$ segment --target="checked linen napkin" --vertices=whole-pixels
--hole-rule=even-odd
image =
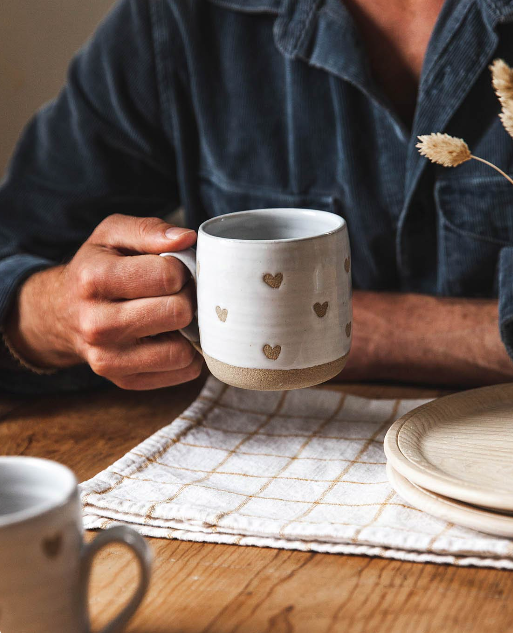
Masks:
[[[386,557],[404,560],[513,569],[513,543],[507,539],[493,537],[441,521],[411,507],[396,494],[387,481],[382,441],[391,422],[425,401],[403,400],[373,400],[315,388],[284,392],[253,392],[229,387],[210,377],[198,398],[182,415],[139,445],[107,469],[81,485],[86,529],[104,528],[117,523],[129,524],[144,535],[195,541]]]

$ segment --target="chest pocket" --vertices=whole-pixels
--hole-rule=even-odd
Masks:
[[[435,196],[438,219],[439,273],[439,290],[441,294],[456,296],[490,297],[497,296],[497,267],[499,254],[503,247],[513,245],[513,186],[504,179],[499,177],[437,182],[435,189]]]

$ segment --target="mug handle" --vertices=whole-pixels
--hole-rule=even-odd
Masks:
[[[161,257],[173,257],[183,263],[190,272],[196,286],[197,283],[197,276],[196,253],[195,249],[186,249],[186,250],[175,252],[168,252],[160,254]],[[186,327],[178,331],[192,344],[192,345],[199,353],[203,354],[200,343],[200,339],[197,312],[192,322]]]
[[[128,546],[134,554],[139,564],[140,574],[139,584],[127,606],[106,626],[98,633],[117,633],[122,630],[138,608],[147,590],[149,584],[151,565],[151,550],[142,536],[134,530],[125,526],[116,526],[101,533],[90,543],[84,547],[81,564],[81,573],[86,605],[88,597],[90,572],[95,555],[102,549],[112,543],[118,543]]]

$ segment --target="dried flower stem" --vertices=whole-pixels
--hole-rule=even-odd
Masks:
[[[513,179],[493,163],[472,154],[467,144],[463,139],[451,136],[445,133],[433,133],[431,134],[418,136],[416,147],[421,155],[426,157],[434,163],[447,167],[456,167],[469,160],[473,159],[492,167],[513,185]],[[492,84],[502,107],[499,117],[506,131],[513,137],[513,70],[503,59],[495,59],[490,68],[492,75]]]
[[[513,179],[498,167],[492,163],[471,153],[469,147],[463,139],[457,138],[444,133],[433,133],[429,135],[418,136],[419,142],[416,146],[420,154],[426,157],[433,162],[448,167],[456,167],[469,160],[473,159],[483,163],[493,168],[513,185]]]
[[[497,171],[498,172],[512,184],[513,184],[513,179],[509,176],[503,171],[495,165],[492,163],[486,160],[471,154],[471,158],[478,161],[483,163],[491,167]]]

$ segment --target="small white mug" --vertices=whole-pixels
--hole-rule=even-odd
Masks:
[[[351,263],[347,225],[342,217],[324,211],[285,208],[242,211],[212,218],[200,225],[196,252],[192,250],[161,254],[177,258],[187,266],[197,284],[197,321],[181,331],[203,355],[212,374],[227,384],[248,389],[275,390],[302,388],[323,382],[337,375],[344,367],[351,346],[352,326],[352,296],[350,267]]]
[[[84,544],[81,509],[76,479],[71,470],[56,462],[28,457],[0,457],[0,633],[90,633],[88,610],[88,581],[93,558],[100,549],[111,543],[120,543],[132,548],[141,569],[139,584],[130,602],[112,622],[103,629],[101,633],[116,633],[122,630],[139,605],[147,589],[150,571],[150,550],[143,538],[135,531],[123,526],[114,527],[101,533],[88,545]]]

